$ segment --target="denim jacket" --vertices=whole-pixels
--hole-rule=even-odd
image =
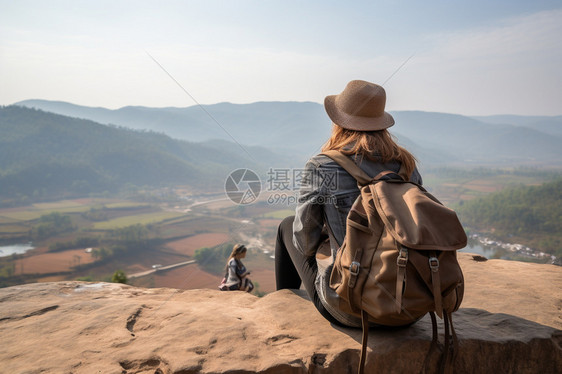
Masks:
[[[301,183],[293,228],[293,241],[297,249],[307,257],[314,257],[320,245],[327,238],[326,233],[331,231],[330,245],[333,263],[338,249],[342,245],[345,235],[347,215],[353,203],[360,193],[356,180],[332,159],[323,155],[316,155],[307,162]],[[361,326],[360,319],[340,312],[337,307],[339,303],[338,296],[329,286],[329,280],[332,266],[326,266],[319,263],[315,286],[322,302],[328,311],[343,324],[351,326]],[[352,157],[362,170],[372,177],[387,169],[398,173],[401,163],[393,162],[384,164],[359,157]],[[421,185],[422,179],[417,169],[411,175],[410,180]],[[324,229],[324,224],[328,224],[328,231]]]

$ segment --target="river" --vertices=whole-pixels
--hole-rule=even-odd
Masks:
[[[469,242],[469,244],[464,248],[459,251],[462,252],[467,252],[481,255],[489,259],[491,259],[496,252],[496,249],[485,247],[477,243],[473,243]]]
[[[30,242],[26,244],[15,244],[3,246],[0,246],[0,257],[4,257],[9,256],[13,254],[22,254],[34,248],[31,242]]]

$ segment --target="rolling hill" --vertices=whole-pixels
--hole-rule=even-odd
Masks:
[[[234,169],[243,167],[264,170],[279,162],[280,157],[264,148],[238,145],[227,141],[217,141],[202,143],[175,140],[165,134],[103,125],[87,120],[68,117],[25,107],[9,106],[0,109],[0,199],[20,199],[26,196],[64,196],[106,191],[115,191],[127,185],[144,186],[166,186],[172,184],[182,184],[207,189],[216,184],[216,190],[221,190],[227,175]]]
[[[530,128],[549,134],[557,136],[562,136],[562,116],[525,116],[503,115],[496,115],[494,116],[473,116],[473,118],[486,123],[495,124],[509,124],[517,126],[521,126]]]
[[[28,100],[20,102],[15,105],[35,108],[72,117],[89,119],[104,124],[112,124],[140,130],[150,130],[164,133],[174,138],[197,142],[218,139],[230,141],[234,139],[243,144],[260,146],[282,150],[306,149],[311,146],[319,147],[330,134],[330,121],[326,117],[322,107],[315,103],[279,102],[263,102],[241,105],[225,103],[204,106],[204,110],[197,106],[182,108],[153,108],[129,106],[114,110],[85,107],[67,103],[41,100]]]
[[[442,152],[454,155],[453,161],[476,165],[521,165],[525,164],[538,165],[560,165],[562,158],[562,149],[560,145],[562,138],[532,128],[505,124],[492,125],[464,116],[451,114],[411,111],[405,112],[393,112],[396,122],[396,133],[405,135],[427,148],[436,149]]]

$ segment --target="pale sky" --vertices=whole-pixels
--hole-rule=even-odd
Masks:
[[[245,103],[260,101],[311,101],[321,103],[326,95],[339,93],[349,80],[361,79],[383,84],[387,92],[387,110],[419,110],[475,115],[508,114],[535,115],[562,115],[562,2],[537,0],[349,1],[214,1],[50,1],[0,0],[0,106],[28,99],[60,100],[87,106],[96,106],[114,109],[130,105],[157,107],[188,107],[196,104],[149,56],[153,56],[201,105],[222,102]]]

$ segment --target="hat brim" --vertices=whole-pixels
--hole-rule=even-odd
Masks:
[[[382,116],[376,117],[367,117],[351,115],[344,112],[338,109],[336,103],[336,99],[337,95],[330,95],[325,98],[324,105],[326,111],[332,122],[341,127],[352,130],[361,131],[373,131],[382,130],[390,127],[395,124],[394,117],[385,111]]]

